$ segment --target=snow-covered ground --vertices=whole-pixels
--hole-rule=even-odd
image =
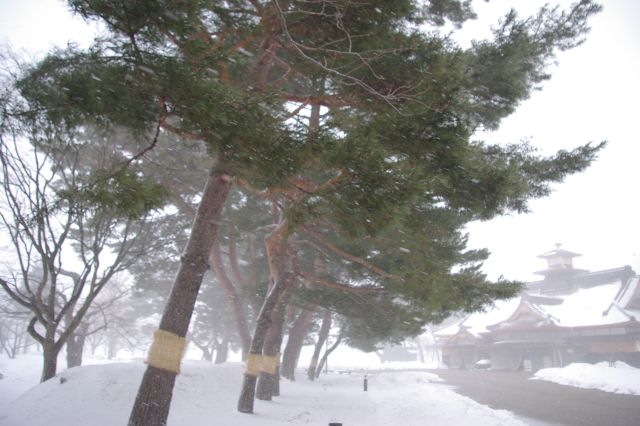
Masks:
[[[640,395],[640,369],[634,368],[623,362],[617,361],[611,365],[607,362],[603,362],[595,364],[575,363],[563,368],[552,368],[539,370],[532,379],[546,380],[560,384],[583,388],[603,390],[609,392],[625,394]]]
[[[454,392],[442,384],[436,375],[422,370],[429,365],[418,363],[380,363],[376,356],[343,348],[342,357],[335,357],[331,362],[333,371],[314,382],[307,381],[301,369],[298,382],[282,381],[282,395],[271,402],[256,401],[255,415],[239,414],[235,409],[242,376],[242,366],[239,361],[217,366],[204,361],[186,360],[176,383],[169,421],[170,426],[192,426],[216,424],[242,426],[268,426],[298,424],[325,426],[331,421],[350,425],[390,426],[395,425],[524,425],[523,420],[506,411],[490,409]],[[144,370],[141,359],[111,363],[97,359],[88,359],[85,366],[62,371],[53,379],[38,385],[42,359],[37,355],[22,355],[13,360],[0,356],[0,426],[26,426],[125,425]],[[640,370],[617,361],[612,367],[607,364],[574,364],[561,369],[546,369],[538,372],[533,379],[548,380],[567,385],[640,395]],[[368,392],[363,392],[363,376],[368,375]]]
[[[217,366],[203,361],[188,360],[183,363],[183,373],[177,379],[169,420],[171,426],[226,425],[245,426],[254,425],[267,426],[300,424],[325,426],[330,422],[340,422],[346,425],[390,426],[395,425],[524,425],[509,412],[489,409],[438,384],[440,379],[435,375],[422,371],[390,372],[368,371],[368,392],[363,392],[363,373],[331,373],[312,383],[302,378],[296,382],[282,381],[282,395],[271,402],[257,401],[254,415],[240,414],[235,410],[242,374],[240,362]],[[145,365],[140,361],[84,366],[63,371],[51,380],[26,390],[39,376],[39,357],[24,355],[15,360],[0,359],[0,368],[4,375],[0,383],[0,426],[71,426],[76,425],[109,426],[126,424]]]

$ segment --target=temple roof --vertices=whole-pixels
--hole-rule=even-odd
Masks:
[[[637,300],[637,296],[640,292],[640,280],[637,276],[630,279],[623,279],[619,276],[608,282],[585,288],[579,288],[569,293],[547,296],[524,292],[518,297],[502,301],[498,301],[485,311],[468,315],[452,325],[435,333],[440,338],[450,338],[469,334],[480,337],[495,331],[525,331],[529,329],[539,330],[543,327],[575,328],[620,325],[636,320],[638,312],[628,305]]]
[[[556,244],[556,249],[550,251],[537,256],[538,258],[542,258],[545,259],[558,256],[563,257],[570,258],[582,256],[581,254],[562,249],[560,248],[561,244]]]

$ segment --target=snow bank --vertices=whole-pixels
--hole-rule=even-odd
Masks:
[[[241,382],[242,367],[239,363],[217,366],[203,361],[186,361],[183,365],[183,373],[177,378],[168,425],[173,426],[195,426],[216,424],[242,426],[269,426],[299,424],[325,426],[330,422],[341,422],[345,425],[395,426],[399,424],[443,426],[473,424],[477,426],[493,425],[516,426],[524,425],[509,412],[490,409],[433,382],[439,379],[432,374],[420,371],[402,372],[373,372],[368,375],[368,392],[363,392],[363,373],[328,374],[315,382],[304,380],[296,382],[282,381],[281,387],[282,395],[271,402],[256,401],[255,414],[251,415],[236,413],[235,406]],[[0,426],[27,426],[76,425],[108,426],[126,424],[144,369],[140,362],[88,366],[70,369],[28,391],[0,412]]]
[[[2,374],[2,379],[0,379],[0,413],[4,411],[5,407],[8,407],[9,402],[19,395],[25,392],[40,381],[42,369],[42,357],[37,355],[20,355],[13,359],[9,359],[4,356],[0,356],[0,374]]]
[[[595,364],[575,363],[563,368],[551,368],[539,370],[532,379],[546,380],[560,384],[589,389],[596,389],[609,392],[625,394],[640,395],[640,369],[634,368],[623,362],[617,361],[611,367],[608,362],[603,362]]]

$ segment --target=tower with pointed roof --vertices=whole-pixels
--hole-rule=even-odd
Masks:
[[[577,275],[589,272],[581,269],[574,268],[573,263],[573,258],[581,256],[581,254],[569,251],[562,248],[560,243],[556,243],[555,249],[537,256],[547,261],[547,268],[543,270],[537,271],[535,273],[544,277],[542,281],[536,282],[534,286],[528,286],[532,290],[536,289],[543,293],[563,292],[571,289],[571,279]]]

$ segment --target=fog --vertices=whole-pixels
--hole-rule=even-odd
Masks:
[[[438,414],[433,424],[451,424],[449,413],[476,412],[481,424],[599,424],[587,406],[577,405],[574,413],[547,416],[537,404],[521,405],[522,392],[496,402],[484,386],[493,376],[515,381],[508,385],[533,394],[565,396],[572,391],[582,399],[586,388],[599,390],[604,405],[623,400],[617,424],[624,425],[640,413],[636,408],[640,391],[634,384],[640,367],[640,220],[640,200],[635,191],[640,145],[637,140],[637,101],[640,97],[640,5],[622,0],[610,0],[591,23],[593,29],[581,46],[558,54],[551,76],[495,132],[479,131],[472,139],[505,145],[526,140],[546,156],[590,142],[609,141],[592,166],[556,185],[551,196],[529,202],[530,212],[467,225],[469,248],[486,248],[492,253],[481,269],[492,280],[520,280],[524,287],[514,298],[490,303],[481,311],[454,314],[441,321],[429,322],[411,335],[378,344],[362,332],[352,332],[326,309],[306,309],[318,300],[295,300],[279,314],[288,334],[280,343],[284,353],[289,342],[294,347],[277,367],[287,371],[303,402],[285,400],[296,408],[288,411],[276,404],[261,406],[263,425],[302,421],[316,425],[348,419],[357,425],[359,413],[376,404],[380,409],[378,425],[391,424],[405,412],[405,425],[424,417],[425,395],[449,409]],[[176,208],[151,214],[132,230],[118,221],[103,226],[109,230],[100,239],[105,251],[93,260],[85,253],[68,256],[69,264],[90,266],[85,275],[65,270],[60,277],[61,299],[51,301],[56,307],[90,305],[85,320],[59,355],[57,382],[82,383],[77,389],[99,393],[110,388],[108,364],[119,364],[112,370],[124,397],[109,395],[110,401],[121,410],[104,421],[120,422],[127,418],[151,343],[169,293],[194,214],[193,205],[190,214],[177,218]],[[223,383],[224,392],[237,393],[231,377],[240,378],[248,345],[242,329],[254,331],[266,288],[251,288],[251,283],[269,283],[270,259],[262,242],[277,226],[264,219],[257,233],[231,232],[218,243],[219,259],[207,259],[215,273],[207,272],[184,347],[187,383],[208,398],[224,398],[197,380],[203,377]],[[43,347],[28,334],[30,317],[23,304],[3,295],[0,299],[0,419],[24,419],[39,395],[56,395],[48,381],[17,406],[10,402],[39,383]],[[70,15],[62,3],[54,0],[0,1],[0,40],[20,55],[38,58],[53,47],[76,43],[86,47],[100,30]],[[461,43],[488,36],[487,27],[512,6],[528,15],[547,2],[483,1],[475,5],[479,19],[466,26],[459,38]],[[374,278],[367,278],[335,305],[344,311],[380,309],[381,317],[393,316],[394,303],[411,313],[397,320],[408,327],[423,320],[409,311],[412,301],[399,298],[386,304],[369,304],[357,291],[376,291]],[[196,400],[200,410],[208,404],[204,396],[187,394],[187,384],[178,387],[178,408],[171,424],[198,424],[213,411],[190,412],[189,398]],[[309,384],[314,380],[342,393],[358,389],[353,408],[338,405],[345,397],[326,397],[340,409],[317,405]],[[118,248],[127,243],[130,234],[139,243],[134,247],[146,261],[142,267],[127,262],[111,270]],[[19,258],[13,251],[7,234],[1,235],[2,276],[16,280]],[[315,282],[335,288],[349,288],[323,278],[321,259],[304,260],[315,269]],[[65,250],[76,251],[81,237],[98,234],[98,227],[86,232],[73,222],[69,229],[83,236],[64,244]],[[378,250],[361,259],[346,256],[345,264],[358,264],[380,274],[370,261],[380,254]],[[296,241],[328,252],[341,251],[319,235],[316,241]],[[112,281],[94,301],[101,274]],[[368,378],[374,396],[360,392],[362,378]],[[67,409],[61,422],[85,421]],[[173,172],[160,166],[153,171],[160,180]],[[202,187],[202,173],[193,175],[191,188]],[[245,207],[248,199],[238,196],[230,205]],[[414,255],[417,251],[398,246],[399,254]],[[36,267],[33,281],[48,281]],[[240,226],[225,218],[223,226],[242,230]],[[185,167],[204,171],[204,166],[191,161]],[[79,365],[93,365],[96,369],[66,370]],[[72,316],[59,317],[60,324],[71,324]],[[244,425],[227,412],[224,420]],[[185,197],[188,202],[200,199],[196,192]],[[150,237],[146,224],[159,231]],[[166,257],[152,256],[164,248]],[[394,397],[393,386],[404,390]],[[178,151],[172,153],[177,163],[181,161]],[[45,329],[30,323],[44,336]],[[461,399],[453,390],[474,400]],[[53,340],[63,332],[52,330]],[[375,394],[384,387],[389,394]],[[101,409],[94,401],[87,407]]]

